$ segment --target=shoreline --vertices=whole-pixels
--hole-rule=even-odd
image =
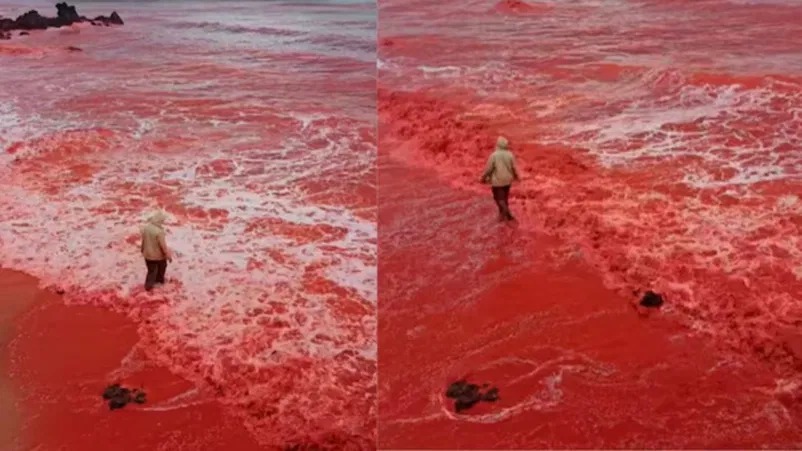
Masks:
[[[42,304],[53,300],[57,296],[39,289],[35,278],[22,272],[5,269],[0,269],[0,284],[3,288],[0,292],[0,399],[10,401],[0,403],[0,436],[0,449],[15,450],[24,448],[25,438],[21,433],[21,415],[17,408],[19,404],[19,389],[14,384],[10,375],[11,364],[10,359],[10,346],[16,334],[16,321],[23,316]]]
[[[261,449],[241,421],[226,414],[215,398],[195,395],[196,386],[149,360],[137,347],[139,339],[136,325],[123,315],[98,306],[68,306],[60,301],[60,296],[38,288],[38,279],[20,272],[0,269],[0,343],[4,344],[0,357],[0,393],[13,395],[9,402],[0,403],[0,449],[14,451],[38,446],[44,449],[61,449],[65,451],[82,451],[102,443],[113,444],[119,450],[161,449],[168,443],[173,450],[184,450],[225,447],[248,451]],[[110,411],[100,394],[107,385],[116,381],[135,388],[144,387],[148,401],[143,405],[129,405],[117,411]]]

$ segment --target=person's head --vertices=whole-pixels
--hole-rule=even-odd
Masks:
[[[497,150],[509,150],[509,144],[508,139],[502,136],[499,136],[497,140],[496,147]]]
[[[158,226],[162,226],[167,219],[167,215],[163,210],[159,209],[154,212],[148,217],[147,222]]]

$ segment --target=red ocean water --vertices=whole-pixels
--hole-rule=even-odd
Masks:
[[[802,307],[802,202],[802,121],[801,4],[790,1],[701,1],[431,2],[390,0],[379,4],[379,276],[380,446],[385,448],[792,447],[802,446],[802,412],[799,408]],[[488,190],[476,181],[498,135],[510,138],[524,178],[513,188],[511,202],[518,226],[498,225]],[[501,400],[457,415],[442,393],[458,377],[499,386]],[[662,312],[641,318],[630,306],[648,288],[666,295]]]
[[[90,16],[118,11],[127,24],[122,27],[76,27],[35,32],[0,44],[0,265],[32,274],[48,288],[63,290],[67,305],[96,305],[122,313],[137,324],[137,343],[108,378],[126,378],[147,359],[190,383],[172,398],[148,404],[142,410],[157,412],[216,400],[266,448],[298,445],[367,450],[375,446],[376,389],[375,332],[376,271],[375,138],[375,4],[356,1],[306,2],[171,2],[77,4],[80,13]],[[144,265],[138,252],[138,227],[148,212],[159,205],[169,212],[168,241],[177,254],[164,289],[150,296],[142,291]],[[56,11],[48,2],[0,3],[0,14],[11,17],[33,8],[52,16]]]

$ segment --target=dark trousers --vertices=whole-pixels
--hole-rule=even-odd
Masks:
[[[498,187],[494,186],[492,188],[493,197],[498,207],[499,211],[499,215],[500,219],[507,220],[514,220],[509,208],[508,201],[510,189],[510,185]]]
[[[145,289],[149,291],[157,284],[165,284],[165,274],[167,266],[167,260],[149,260],[145,260],[147,271],[145,285]]]

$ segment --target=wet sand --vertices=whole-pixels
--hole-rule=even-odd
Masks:
[[[95,306],[65,306],[57,295],[38,289],[36,279],[18,272],[0,271],[0,342],[2,346],[0,368],[4,377],[0,381],[0,424],[0,450],[26,449],[80,451],[109,446],[121,450],[210,450],[221,449],[254,450],[261,449],[249,435],[240,422],[223,414],[220,405],[206,397],[192,396],[193,386],[136,352],[138,337],[135,325],[122,315]],[[101,398],[102,389],[111,382],[145,388],[149,400],[144,406],[128,406],[122,410],[110,411]]]
[[[19,440],[20,417],[16,407],[18,393],[14,388],[9,378],[9,345],[14,336],[14,321],[38,303],[44,302],[47,297],[52,295],[37,289],[34,279],[19,272],[0,270],[0,325],[0,401],[0,431],[0,449],[7,450],[13,450],[20,449],[22,445]]]

